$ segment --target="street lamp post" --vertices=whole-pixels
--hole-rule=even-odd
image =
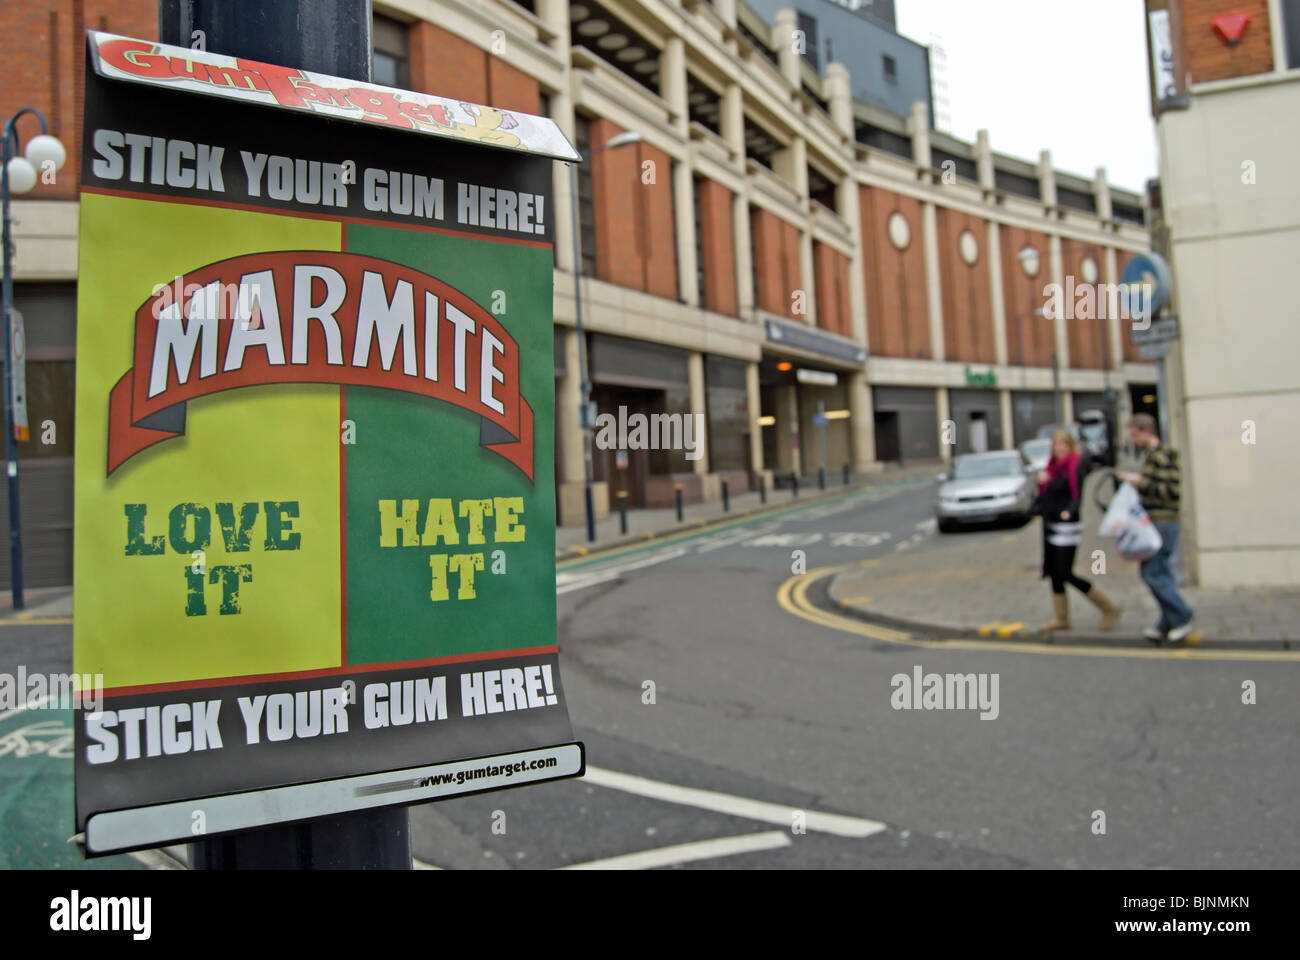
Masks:
[[[1105,304],[1109,304],[1109,298],[1103,299],[1101,290],[1094,300],[1100,315],[1097,319],[1101,338],[1103,385],[1103,411],[1106,421],[1107,442],[1113,448],[1118,425],[1116,421],[1116,396],[1111,384],[1111,353],[1109,341],[1109,324],[1113,318],[1108,316]],[[1078,249],[1091,256],[1095,272],[1099,272],[1103,258],[1100,248],[1095,244],[1068,238],[1061,238],[1062,249]],[[1093,284],[1100,277],[1096,276],[1090,279],[1084,275],[1084,283]]]
[[[10,210],[11,193],[24,194],[35,187],[39,172],[61,169],[66,161],[66,150],[58,139],[49,134],[45,116],[36,108],[24,107],[14,114],[4,126],[0,170],[0,216],[3,220],[3,262],[4,376],[5,448],[7,465],[12,605],[15,610],[24,608],[21,529],[19,499],[18,460],[12,390],[14,377],[13,336],[15,327],[13,302],[11,217]],[[38,117],[42,133],[29,140],[25,157],[18,154],[17,120],[29,113]]]
[[[1058,355],[1055,349],[1052,354],[1053,387],[1055,406],[1055,418],[1057,423],[1062,425],[1064,407],[1060,381]],[[1038,251],[1029,246],[1019,252],[1017,258],[1030,276],[1036,275],[1039,269],[1040,257]],[[1035,316],[1045,316],[1045,311],[1041,308],[1033,312]]]
[[[570,163],[570,187],[574,260],[573,268],[574,278],[575,324],[579,347],[579,362],[581,382],[581,394],[579,408],[579,422],[583,437],[584,471],[584,497],[588,543],[596,540],[593,491],[591,442],[588,433],[587,413],[591,393],[583,319],[581,295],[582,265],[581,231],[579,215],[577,168],[576,163]],[[602,146],[586,151],[586,160],[601,152],[639,142],[643,139],[639,133],[630,131],[614,136]]]
[[[1018,338],[1018,358],[1022,373],[1021,380],[1021,387],[1025,404],[1029,404],[1027,374],[1027,366],[1025,358],[1023,331],[1023,321],[1025,317],[1032,317],[1041,318],[1045,316],[1045,311],[1041,307],[1030,311],[1018,313],[1015,318],[1017,326]],[[1031,412],[1026,409],[1023,413],[1024,419],[1028,420]],[[1021,259],[1024,260],[1022,252]]]

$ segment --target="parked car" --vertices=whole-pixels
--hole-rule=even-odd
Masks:
[[[1090,462],[1095,465],[1114,466],[1116,461],[1114,445],[1106,415],[1102,410],[1083,410],[1079,415],[1080,443],[1088,455]]]
[[[951,475],[941,473],[936,503],[936,519],[939,531],[948,532],[960,524],[1011,518],[1024,521],[1029,518],[1036,492],[1035,476],[1029,463],[1019,450],[963,455],[954,460]]]
[[[1052,439],[1057,431],[1063,428],[1058,424],[1048,424],[1039,428],[1036,437],[1039,439]],[[1076,441],[1081,441],[1081,434],[1079,424],[1072,423],[1067,426],[1069,430]]]
[[[1045,470],[1052,454],[1053,440],[1049,438],[1038,438],[1022,442],[1019,448],[1022,455],[1032,468],[1034,476],[1040,471]]]

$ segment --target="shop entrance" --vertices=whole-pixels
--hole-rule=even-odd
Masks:
[[[877,461],[884,463],[901,462],[901,452],[899,422],[899,414],[895,411],[881,411],[877,410],[874,415],[875,441],[875,453]]]
[[[628,508],[641,508],[646,506],[647,477],[651,472],[651,457],[654,452],[647,449],[603,450],[596,446],[596,432],[592,431],[593,479],[608,483],[611,510],[617,511],[619,490],[628,492]],[[647,417],[664,411],[665,395],[663,390],[640,389],[596,384],[591,395],[600,413],[608,413],[618,418],[621,407],[625,407],[628,419],[638,413]]]

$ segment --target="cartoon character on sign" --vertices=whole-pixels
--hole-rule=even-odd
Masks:
[[[460,106],[472,120],[472,125],[455,120],[453,128],[458,135],[485,143],[508,147],[519,146],[520,140],[516,134],[506,132],[520,125],[514,116],[490,107],[461,102]]]

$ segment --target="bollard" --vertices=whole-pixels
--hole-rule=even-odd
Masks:
[[[766,504],[767,498],[765,475],[760,475],[758,479],[759,482],[760,504]]]
[[[683,499],[682,486],[679,484],[674,486],[676,507],[676,516],[679,523],[683,521]]]
[[[827,487],[827,479],[825,466],[820,466],[818,472],[818,476],[819,488],[824,491]]]
[[[799,477],[797,473],[792,473],[792,485],[793,497],[797,498],[799,491]]]
[[[851,473],[850,468],[850,464],[846,462],[843,466],[843,484],[847,487],[850,483]]]
[[[729,488],[728,481],[722,478],[721,485],[723,508],[724,512],[729,512]]]
[[[620,521],[620,530],[622,534],[628,534],[628,521],[627,508],[628,493],[622,490],[618,492]]]

